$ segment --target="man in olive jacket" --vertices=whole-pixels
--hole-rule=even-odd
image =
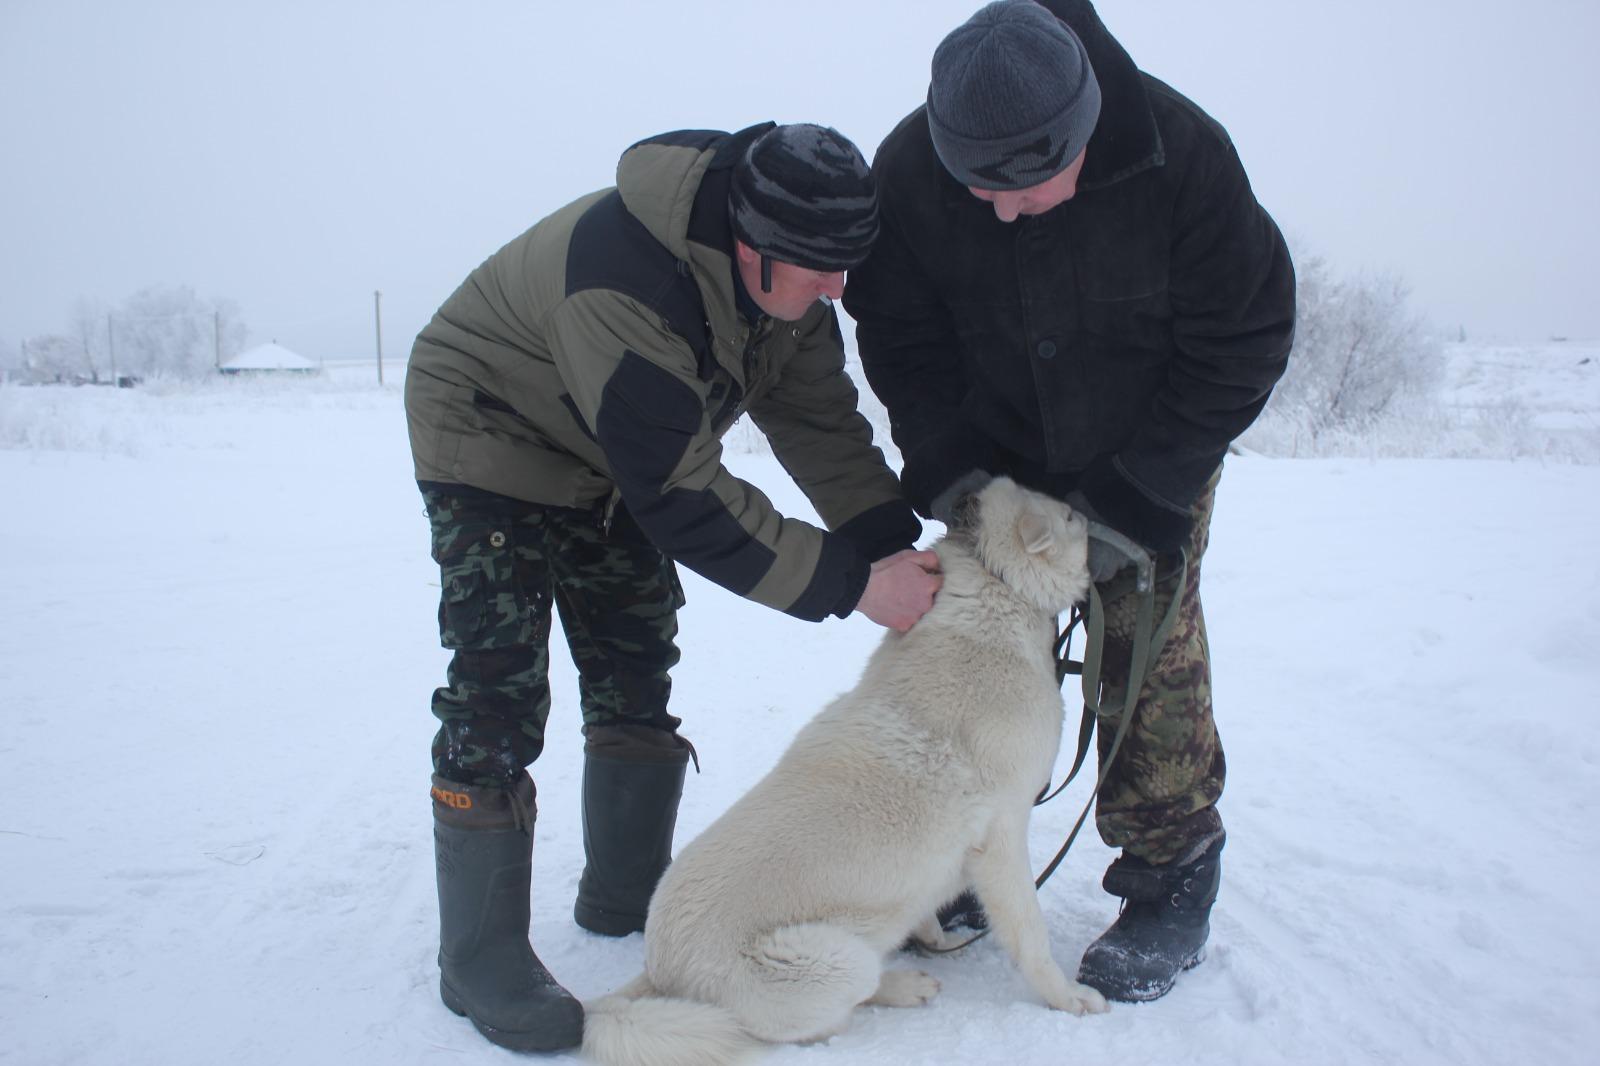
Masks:
[[[419,335],[411,356],[405,395],[412,448],[441,574],[440,637],[453,652],[445,686],[435,691],[434,804],[441,924],[441,998],[496,1043],[528,1051],[575,1046],[581,1038],[582,1010],[542,965],[527,940],[535,789],[526,768],[541,754],[550,703],[546,647],[554,603],[578,669],[586,737],[582,821],[586,858],[574,915],[587,930],[615,937],[642,929],[649,896],[668,859],[689,749],[667,707],[681,595],[673,560],[733,592],[810,622],[857,612],[901,631],[926,612],[939,585],[936,555],[910,550],[921,529],[857,408],[831,300],[841,295],[845,271],[864,259],[879,229],[874,183],[857,148],[831,128],[767,124],[735,133],[684,130],[641,141],[621,155],[616,183],[554,212],[478,266]],[[747,413],[828,528],[785,516],[722,464],[720,436]]]
[[[1140,691],[1135,721],[1098,799],[1097,824],[1104,841],[1124,851],[1106,874],[1105,888],[1126,901],[1117,923],[1086,952],[1078,978],[1117,1000],[1150,1000],[1170,990],[1177,973],[1199,961],[1220,873],[1224,760],[1212,718],[1208,654],[1197,586],[1215,488],[1227,446],[1257,417],[1285,366],[1293,334],[1295,278],[1282,236],[1255,198],[1227,133],[1195,104],[1137,68],[1085,0],[999,0],[947,36],[935,53],[928,101],[887,136],[874,161],[884,230],[867,263],[852,273],[843,303],[857,322],[860,357],[905,459],[902,486],[920,514],[943,519],[955,501],[991,475],[1005,474],[1063,499],[1156,555],[1159,611],[1179,597],[1178,624]],[[1109,622],[1102,707],[1122,707],[1136,597],[1123,556],[1096,540],[1089,556]],[[1189,558],[1188,578],[1178,587],[1180,552]],[[1117,723],[1101,722],[1102,746]]]

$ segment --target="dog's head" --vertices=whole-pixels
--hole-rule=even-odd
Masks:
[[[1059,613],[1086,597],[1090,581],[1087,568],[1087,521],[1061,501],[1018,485],[1008,477],[997,477],[966,501],[961,519],[973,541],[976,554],[986,568],[1031,603],[1048,612]]]

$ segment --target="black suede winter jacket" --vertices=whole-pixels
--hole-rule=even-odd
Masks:
[[[1107,523],[1152,548],[1175,548],[1188,530],[1188,510],[1234,439],[1256,418],[1285,366],[1294,333],[1294,274],[1282,234],[1255,198],[1226,130],[1186,98],[1138,69],[1084,0],[1046,2],[1083,40],[1102,88],[1103,112],[1090,142],[1075,198],[1042,215],[1004,222],[946,173],[932,146],[924,108],[911,113],[885,140],[872,164],[880,189],[883,230],[869,261],[851,273],[843,303],[858,325],[858,346],[869,382],[889,410],[892,434],[905,459],[902,487],[923,515],[939,492],[973,468],[1005,474],[1059,496],[1080,489]]]

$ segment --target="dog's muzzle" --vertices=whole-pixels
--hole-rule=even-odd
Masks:
[[[969,492],[959,497],[954,503],[951,510],[951,522],[948,528],[953,532],[973,533],[978,525],[980,506],[977,492]]]

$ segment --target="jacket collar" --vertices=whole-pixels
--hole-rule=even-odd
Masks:
[[[770,121],[733,133],[710,130],[686,130],[658,135],[633,146],[624,153],[618,167],[618,187],[625,205],[677,259],[680,274],[691,278],[699,290],[708,330],[714,340],[714,359],[744,385],[743,347],[733,341],[760,323],[757,317],[741,328],[741,306],[735,278],[734,239],[728,205],[733,168],[752,141],[775,126]]]
[[[719,145],[696,193],[686,235],[692,254],[693,246],[698,245],[726,255],[729,261],[728,274],[734,308],[748,324],[758,324],[765,315],[746,290],[738,271],[729,207],[732,170],[751,142],[774,126],[771,122],[754,126],[730,135]]]
[[[1117,40],[1109,33],[1089,0],[1040,0],[1041,4],[1064,21],[1082,41],[1102,90],[1102,112],[1089,144],[1078,188],[1089,189],[1110,185],[1132,175],[1164,163],[1164,149],[1151,106],[1143,75]]]

